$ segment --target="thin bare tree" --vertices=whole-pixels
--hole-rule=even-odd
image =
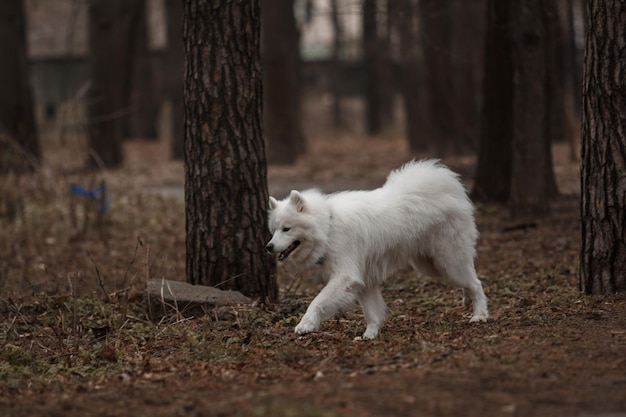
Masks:
[[[30,82],[26,40],[26,25],[24,4],[23,0],[7,0],[0,2],[0,75],[3,85],[0,97],[0,173],[10,171],[22,171],[32,169],[39,159],[41,154],[34,111],[34,104]],[[16,152],[21,158],[15,158]]]

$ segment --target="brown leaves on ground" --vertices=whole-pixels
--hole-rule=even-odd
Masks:
[[[139,294],[148,277],[182,278],[184,271],[184,209],[181,201],[160,196],[160,189],[182,185],[182,165],[168,161],[148,144],[130,144],[132,167],[104,174],[113,192],[110,214],[99,230],[94,223],[80,231],[71,221],[65,191],[24,199],[24,212],[12,219],[0,218],[4,239],[0,249],[0,408],[3,416],[62,415],[175,415],[326,416],[439,415],[455,416],[516,415],[551,416],[625,411],[626,361],[622,350],[626,340],[626,300],[623,296],[587,297],[578,292],[578,200],[575,195],[577,167],[561,155],[567,150],[556,147],[557,172],[564,196],[554,202],[551,216],[520,224],[511,219],[503,208],[479,205],[476,213],[481,234],[476,267],[490,301],[491,321],[469,325],[469,312],[461,306],[461,292],[408,271],[390,278],[383,292],[390,314],[378,340],[353,342],[366,326],[358,308],[324,324],[320,332],[300,337],[292,332],[302,312],[300,301],[312,299],[322,284],[315,276],[293,277],[282,271],[279,277],[284,296],[292,300],[281,306],[234,307],[227,322],[214,315],[195,319],[172,317],[155,324],[145,320]],[[295,176],[336,186],[364,181],[381,183],[388,170],[411,158],[398,140],[371,144],[348,139],[337,147],[322,141],[293,168],[270,167],[270,181],[289,184]],[[444,160],[462,172],[471,172],[472,160]],[[151,151],[159,162],[148,165],[134,153]],[[60,174],[51,180],[60,191],[69,178]]]

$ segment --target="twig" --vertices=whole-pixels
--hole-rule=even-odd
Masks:
[[[164,333],[166,330],[175,325],[189,321],[194,319],[194,317],[190,317],[186,318],[184,317],[180,319],[173,323],[167,325],[155,336],[158,336]]]
[[[145,245],[146,247],[146,266],[145,270],[146,278],[146,282],[148,282],[150,278],[150,272],[149,253],[149,242]]]
[[[174,307],[177,317],[183,317],[183,316],[179,309],[176,296],[172,290],[170,285],[169,282],[164,279],[162,279],[162,283],[165,282],[171,295],[172,295],[174,302]],[[163,287],[162,285],[161,290],[162,302],[165,304],[163,296]]]
[[[15,307],[17,307],[17,308],[14,316],[6,330],[4,339],[6,340],[8,339],[8,335],[12,329],[17,318],[21,313],[20,311],[22,307],[21,305]]]
[[[161,304],[164,314],[159,323],[159,325],[162,324],[163,319],[167,316],[166,311],[167,313],[166,306],[175,311],[176,317],[180,319],[184,318],[184,314],[179,308],[175,294],[172,290],[170,285],[168,281],[163,278],[162,277],[160,289]],[[169,291],[173,298],[174,305],[166,301],[164,295],[164,284],[166,285]]]
[[[225,280],[221,282],[214,285],[212,286],[216,288],[222,285],[238,278],[247,274],[247,272],[246,272],[239,274]]]
[[[300,273],[294,274],[289,273],[290,276],[291,274],[292,280],[290,286],[286,289],[284,294],[284,298],[288,298],[289,294],[293,288],[294,293],[294,297],[296,292],[300,287],[302,283],[302,276]]]
[[[73,333],[77,333],[78,327],[78,318],[76,302],[76,294],[74,290],[73,284],[70,276],[68,275],[67,279],[69,284],[70,290],[72,297],[72,329]],[[76,340],[76,343],[78,343],[78,340]]]
[[[89,147],[88,152],[90,156],[91,157],[92,157],[98,167],[99,170],[103,173],[105,170],[105,164],[103,160],[100,156],[93,148]]]
[[[90,251],[88,249],[87,252],[91,260],[94,265],[97,279],[98,285],[104,296],[106,302],[111,302],[111,300],[104,286],[104,284],[98,267]]]
[[[132,286],[128,286],[121,289],[115,291],[109,294],[109,296],[112,300],[113,297],[117,297],[120,294],[124,293],[128,293],[132,288]]]
[[[148,294],[147,299],[148,308],[147,319],[151,319],[153,314],[151,302],[151,298]],[[150,278],[149,275],[149,268],[148,264],[150,259],[146,259],[146,288],[148,288]],[[139,236],[138,237],[138,245],[139,243],[142,247],[143,246],[143,242]],[[149,256],[149,248],[147,248],[147,256]]]
[[[127,284],[128,275],[130,270],[134,264],[140,243],[140,239],[138,236],[136,245],[130,262],[124,274],[123,281],[123,285]]]

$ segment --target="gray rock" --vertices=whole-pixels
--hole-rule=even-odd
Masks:
[[[195,317],[211,313],[216,309],[225,306],[251,304],[253,300],[236,291],[226,291],[211,287],[199,285],[192,285],[184,282],[161,279],[150,279],[144,293],[143,304],[149,318],[154,321],[160,320],[164,315],[181,315],[185,317]]]

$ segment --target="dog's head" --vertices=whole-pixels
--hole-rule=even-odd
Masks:
[[[297,191],[292,191],[290,196],[280,201],[270,196],[269,207],[269,229],[273,236],[266,246],[268,253],[278,254],[277,260],[282,262],[288,259],[298,263],[307,263],[316,249],[318,242],[316,228],[316,214],[303,194]]]

